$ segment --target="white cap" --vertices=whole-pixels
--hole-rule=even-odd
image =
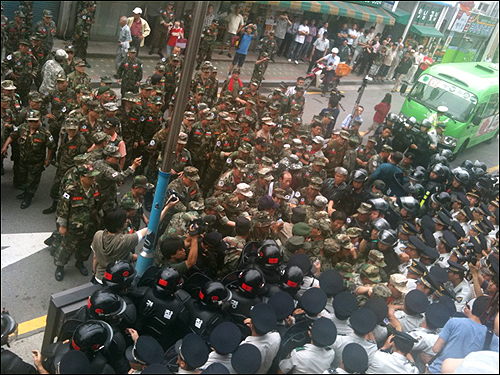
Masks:
[[[332,47],[332,53],[338,53],[339,52],[338,48],[334,47],[333,49]]]
[[[437,109],[438,112],[444,113],[448,112],[449,108],[448,110],[448,107],[444,106],[439,106]]]
[[[57,57],[68,58],[68,55],[65,50],[61,49],[59,49],[55,52],[55,56]]]
[[[142,9],[138,7],[136,7],[133,11],[134,14],[142,14]]]

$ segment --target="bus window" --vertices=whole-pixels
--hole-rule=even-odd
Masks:
[[[498,113],[499,95],[498,93],[493,93],[490,97],[481,117],[484,118],[492,116]]]

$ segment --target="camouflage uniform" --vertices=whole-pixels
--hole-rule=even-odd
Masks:
[[[164,24],[169,24],[173,25],[175,18],[175,16],[172,9],[171,13],[163,10],[158,18],[155,29],[153,41],[151,45],[151,51],[158,47],[158,52],[161,52],[165,47],[168,40],[169,29]]]
[[[127,55],[121,63],[117,73],[118,78],[122,79],[121,86],[121,95],[123,96],[129,91],[133,93],[138,93],[138,87],[137,82],[141,82],[143,73],[142,64],[140,60],[136,58],[132,59]]]
[[[47,109],[50,103],[51,113],[55,116],[55,120],[49,119],[49,129],[54,138],[56,145],[58,144],[62,125],[72,108],[77,105],[76,102],[76,93],[68,86],[66,91],[60,91],[58,87],[57,87],[44,98],[43,106]]]
[[[268,54],[270,59],[272,60],[274,59],[274,55],[277,51],[278,49],[277,42],[275,38],[272,39],[266,36],[263,40],[262,43],[260,56],[262,56],[262,53],[265,52]]]
[[[341,146],[337,140],[330,140],[328,143],[326,148],[324,152],[329,161],[324,169],[327,171],[328,176],[333,176],[335,168],[341,166],[344,155],[346,148],[345,144]]]
[[[357,163],[356,161],[357,153],[356,149],[352,148],[346,150],[342,163],[342,167],[344,167],[349,173],[356,169],[356,165]]]
[[[360,145],[357,149],[357,158],[358,158],[363,162],[369,162],[370,158],[376,155],[377,153],[375,149],[373,148],[367,151],[365,146]],[[365,167],[361,165],[357,164],[358,168],[366,168],[369,166],[368,165]]]
[[[211,61],[211,58],[215,41],[217,40],[218,28],[216,25],[212,24],[210,26],[206,27],[203,31],[201,38],[200,46],[199,48],[197,61],[198,67],[204,61]]]
[[[200,122],[197,123],[193,124],[191,131],[189,135],[187,147],[191,154],[193,158],[193,166],[198,168],[200,177],[204,177],[205,172],[208,158],[207,159],[207,154],[210,154],[211,149],[210,148],[212,141],[213,136],[210,127],[204,128]]]
[[[254,65],[254,68],[251,79],[256,81],[260,84],[264,78],[264,75],[267,69],[269,64],[268,60],[266,60]]]
[[[134,105],[129,112],[125,112],[125,110],[118,111],[117,118],[120,120],[122,127],[121,135],[125,143],[127,151],[126,160],[126,165],[130,163],[134,158],[138,156],[137,149],[133,147],[135,142],[139,142],[140,137],[141,121],[141,107],[137,105]]]
[[[67,78],[69,82],[69,87],[73,88],[74,90],[77,86],[82,85],[88,88],[92,87],[91,86],[91,80],[90,76],[86,73],[80,73],[75,70],[74,72],[70,73],[67,77]]]
[[[88,40],[90,36],[90,32],[92,25],[94,16],[92,12],[85,9],[77,17],[74,34],[74,39],[73,44],[75,48],[75,57],[78,57],[86,61],[87,54]]]
[[[46,51],[42,45],[41,44],[38,48],[32,45],[29,51],[35,58],[37,60],[38,68],[36,72],[36,76],[34,78],[35,86],[38,87],[41,85],[42,81],[41,69],[47,60],[50,51]]]
[[[240,183],[247,182],[243,178],[240,180],[236,180],[232,169],[223,174],[218,180],[215,185],[215,190],[212,196],[215,197],[220,197],[220,196],[224,197],[230,194],[235,190],[237,185]]]
[[[54,256],[54,264],[57,266],[65,266],[74,252],[76,260],[82,262],[87,260],[91,253],[90,246],[95,232],[99,229],[100,223],[100,218],[99,214],[100,206],[100,198],[99,189],[97,184],[93,184],[89,191],[85,191],[80,181],[75,182],[67,185],[57,207],[57,223],[67,228],[66,235],[62,237],[62,241]]]
[[[378,167],[379,166],[384,162],[382,158],[379,154],[376,154],[369,159],[367,167],[367,170],[370,175],[373,174]]]
[[[5,43],[5,54],[8,55],[12,53],[18,49],[19,42],[23,39],[28,38],[29,34],[29,29],[23,20],[19,25],[15,20],[11,20],[5,27],[4,31],[8,37],[6,38]]]
[[[43,19],[37,23],[35,27],[34,31],[42,36],[44,49],[47,51],[51,51],[53,47],[55,34],[56,34],[56,26],[55,22],[51,20],[47,26]]]
[[[168,185],[168,190],[173,190],[183,195],[182,199],[166,214],[164,221],[167,225],[169,223],[172,217],[175,213],[182,212],[186,212],[190,202],[197,201],[201,206],[204,203],[199,186],[196,182],[192,186],[188,188],[182,183],[182,179],[177,178]]]
[[[180,67],[171,64],[167,64],[164,75],[165,79],[165,101],[169,104],[176,90],[178,80],[178,76],[180,72]]]
[[[10,135],[14,142],[15,140],[19,147],[19,171],[20,177],[23,181],[23,190],[27,193],[33,195],[36,191],[40,181],[41,175],[45,168],[44,165],[46,158],[47,149],[51,150],[55,150],[56,146],[53,138],[49,131],[43,127],[39,127],[32,135],[28,124],[23,124],[16,129]]]
[[[6,56],[2,64],[2,72],[8,79],[12,79],[13,83],[17,87],[16,91],[24,101],[27,96],[34,78],[37,74],[38,68],[38,63],[35,57],[28,52],[24,54],[19,51],[17,51]]]
[[[238,236],[232,237],[227,236],[222,240],[227,244],[227,248],[225,252],[224,262],[224,266],[220,269],[218,273],[218,277],[221,278],[237,269],[238,263],[242,253],[244,247],[247,241],[245,239]]]
[[[146,150],[149,155],[147,159],[146,174],[148,181],[153,182],[157,181],[158,167],[158,160],[161,155],[164,145],[167,140],[168,136],[168,132],[163,129],[159,129],[156,133],[146,146]]]
[[[139,146],[138,153],[144,157],[143,161],[144,165],[149,164],[149,154],[146,149],[146,145],[150,144],[151,141],[157,132],[161,131],[163,120],[163,114],[160,112],[154,112],[152,109],[148,108],[142,112],[142,116],[140,118],[141,124],[138,135],[139,135],[138,142],[144,141],[145,146]],[[156,166],[156,159],[151,161],[151,165]]]
[[[136,231],[139,230],[143,214],[143,207],[142,205],[143,201],[142,197],[135,198],[132,193],[132,191],[128,191],[121,199],[119,204],[122,208],[125,205],[129,205],[129,207],[134,206],[136,207],[136,214],[131,218],[129,218],[133,229]]]
[[[172,162],[172,166],[171,167],[175,172],[179,173],[183,171],[186,166],[192,166],[192,159],[191,154],[188,150],[184,148],[180,153],[178,156],[177,154],[175,158]],[[158,162],[161,162],[162,158],[162,157],[161,153],[159,159],[158,157]]]

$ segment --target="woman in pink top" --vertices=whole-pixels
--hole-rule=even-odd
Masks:
[[[384,122],[385,118],[390,110],[391,106],[392,96],[390,93],[387,93],[381,102],[374,107],[375,113],[373,118],[373,122],[372,124],[363,135],[364,136],[368,135],[371,132],[375,130],[375,133],[377,133],[377,129],[379,129]]]
[[[180,26],[180,21],[176,20],[173,26],[170,31],[169,38],[166,49],[166,55],[167,57],[171,55],[172,51],[175,46],[178,39],[183,38],[184,38],[184,29]]]

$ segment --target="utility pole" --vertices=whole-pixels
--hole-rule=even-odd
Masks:
[[[146,236],[143,248],[139,255],[136,267],[137,273],[139,277],[143,275],[144,271],[153,264],[154,251],[158,238],[158,230],[161,212],[164,206],[165,196],[171,173],[171,167],[175,154],[175,148],[180,130],[181,122],[186,104],[189,96],[191,81],[196,61],[196,57],[200,42],[203,29],[203,23],[209,3],[208,1],[199,1],[194,3],[192,26],[185,56],[184,64],[181,73],[179,87],[171,120],[169,133],[162,157],[163,162],[160,171],[155,193]]]

